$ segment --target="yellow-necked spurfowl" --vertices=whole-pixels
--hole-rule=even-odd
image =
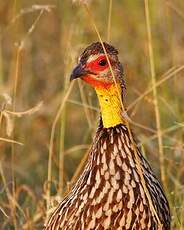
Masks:
[[[71,75],[71,80],[80,78],[94,87],[98,97],[101,109],[101,116],[100,121],[85,168],[78,180],[71,191],[61,202],[51,215],[46,224],[45,229],[50,230],[55,230],[59,229],[66,230],[91,230],[89,229],[102,230],[106,229],[110,230],[137,229],[155,230],[159,229],[170,230],[170,214],[168,202],[164,194],[162,187],[153,172],[150,166],[143,156],[140,150],[135,144],[131,137],[130,131],[125,122],[122,113],[121,99],[119,96],[123,97],[125,86],[123,76],[123,69],[118,57],[118,51],[112,46],[104,42],[103,48],[100,42],[96,42],[87,47],[81,55],[77,66],[73,71]],[[104,52],[104,46],[107,53],[114,74],[114,78]]]

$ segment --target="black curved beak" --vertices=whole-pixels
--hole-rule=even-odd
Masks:
[[[75,79],[79,78],[86,75],[86,74],[89,72],[85,70],[81,63],[77,65],[74,69],[70,77],[70,81],[74,80]]]

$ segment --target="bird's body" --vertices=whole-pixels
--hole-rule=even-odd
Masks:
[[[97,230],[105,230],[103,229],[114,230],[132,229],[139,230],[143,229],[152,230],[156,229],[170,230],[170,213],[168,203],[161,186],[141,152],[132,140],[132,134],[124,121],[119,100],[119,93],[122,94],[123,86],[123,81],[119,81],[118,88],[116,84],[110,84],[110,80],[103,82],[103,86],[98,87],[95,79],[90,76],[85,80],[94,86],[100,102],[102,117],[94,139],[92,147],[88,157],[88,160],[83,172],[74,186],[71,192],[65,197],[52,214],[47,222],[46,227],[47,230],[88,230],[92,229]],[[97,54],[89,55],[90,59],[93,61],[100,57],[92,58]],[[98,43],[98,51],[102,56],[101,44]],[[105,43],[107,51],[111,54],[109,46]],[[140,166],[143,178],[140,176]],[[82,57],[84,58],[86,53],[84,52]],[[150,199],[153,207],[150,206]],[[146,185],[147,192],[144,190]],[[137,159],[140,163],[138,165]]]

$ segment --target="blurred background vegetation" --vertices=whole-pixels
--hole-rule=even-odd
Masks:
[[[65,96],[68,91],[70,74],[77,61],[78,55],[89,43],[99,40],[90,22],[90,18],[82,4],[74,4],[68,0],[0,0],[0,146],[0,229],[42,229],[46,209],[45,200],[48,195],[48,187],[51,187],[51,195],[56,199],[60,200],[67,188],[81,160],[89,148],[96,129],[98,118],[98,103],[94,91],[87,85],[80,81],[74,83],[67,98]],[[164,169],[166,178],[165,189],[170,203],[172,214],[172,229],[184,229],[184,159],[183,144],[184,96],[184,28],[184,0],[178,0],[172,1],[160,0],[149,1],[150,17],[150,27],[152,31],[152,43],[155,63],[156,81],[165,80],[157,87],[164,156],[164,162],[159,163],[159,156],[155,115],[152,90],[140,100],[134,103],[151,85],[150,63],[144,1],[140,0],[93,0],[89,6],[90,11],[104,41],[107,41],[108,21],[111,14],[110,33],[110,41],[119,51],[120,59],[124,65],[127,93],[125,102],[129,115],[133,121],[143,125],[131,125],[134,132],[142,144],[142,148],[158,177],[160,177],[160,168]],[[48,183],[48,168],[49,148],[52,155],[52,184]],[[61,113],[55,127],[53,123],[59,108]],[[50,145],[51,130],[55,131],[54,138]],[[108,10],[111,2],[113,9]],[[38,106],[40,102],[44,102],[42,106]],[[12,143],[13,140],[21,143]]]

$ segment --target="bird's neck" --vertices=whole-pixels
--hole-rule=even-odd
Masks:
[[[124,123],[122,115],[121,96],[121,87],[122,86],[113,84],[107,88],[103,87],[97,87],[95,88],[99,101],[101,109],[102,118],[103,126],[104,128],[108,128],[113,127],[119,124],[123,124]]]

